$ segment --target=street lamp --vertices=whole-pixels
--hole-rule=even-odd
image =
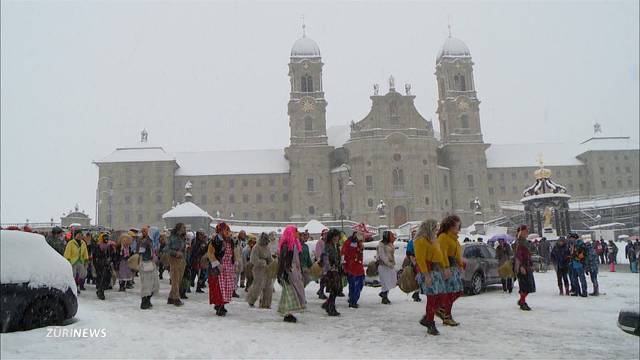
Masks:
[[[339,173],[338,185],[339,189],[339,198],[340,212],[341,230],[344,231],[344,204],[343,200],[344,190],[342,173]],[[348,177],[348,181],[346,186],[351,187],[356,186],[352,180],[350,169],[349,165],[343,163],[339,168],[343,168],[347,171]]]
[[[96,209],[95,213],[96,221],[96,225],[98,225],[99,219],[99,209],[98,205],[100,202],[99,196],[100,198],[101,193],[99,193],[100,184],[100,180],[101,181],[105,179],[112,181],[113,179],[109,176],[106,176],[99,178],[97,185],[96,192]],[[113,190],[111,190],[111,195],[113,192]]]

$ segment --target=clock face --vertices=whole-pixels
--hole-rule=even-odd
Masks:
[[[309,63],[308,61],[304,61],[303,66],[303,67],[305,70],[309,68]]]
[[[314,110],[315,108],[315,101],[313,98],[309,97],[305,97],[300,100],[300,104],[304,112],[309,112]]]

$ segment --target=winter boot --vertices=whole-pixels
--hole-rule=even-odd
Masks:
[[[531,309],[525,301],[524,303],[518,304],[520,305],[520,309],[524,311],[530,311]]]
[[[167,304],[174,304],[175,302],[175,300],[171,298],[168,298],[167,300]]]
[[[319,298],[319,299],[326,300],[327,298],[327,296],[325,295],[323,290],[321,289],[319,290],[318,290],[317,294]]]
[[[348,307],[351,308],[355,308],[355,309],[359,308],[359,305],[356,303],[349,303]]]
[[[225,308],[223,304],[220,308],[220,309],[222,312],[222,313],[226,315],[227,311],[228,312],[226,308]]]
[[[420,302],[422,301],[420,297],[418,292],[414,292],[412,296],[413,301],[416,302]]]
[[[186,290],[182,290],[181,292],[180,290],[180,299],[188,299],[188,297],[186,295]]]
[[[284,322],[296,323],[297,321],[297,320],[292,314],[288,314],[284,316]]]
[[[100,290],[99,290],[95,293],[97,294],[97,298],[101,300],[105,300],[105,298],[104,291]]]
[[[119,284],[119,290],[117,291],[121,292],[124,292],[125,290],[125,283],[124,281],[120,281]]]
[[[391,304],[391,303],[388,298],[388,291],[384,292],[382,292],[378,295],[382,298],[381,303],[384,304]]]
[[[335,305],[331,305],[329,308],[328,313],[329,316],[340,316],[340,314],[336,309]]]
[[[126,284],[126,289],[133,289],[133,285],[134,285],[133,281],[127,281]]]
[[[195,292],[198,293],[203,293],[205,292],[201,289],[203,288],[199,286],[197,287]]]
[[[144,296],[146,297],[142,297],[140,308],[144,310],[150,308],[149,304],[149,300],[148,297]]]
[[[599,296],[599,291],[598,286],[595,286],[594,289],[595,290],[591,293],[588,294],[591,296]]]
[[[342,290],[337,294],[337,297],[344,297],[346,296]]]
[[[182,306],[184,303],[179,299],[174,299],[173,302],[174,305],[177,306]]]
[[[565,289],[565,296],[569,296],[570,294],[570,293],[569,289]]]
[[[444,309],[440,308],[436,310],[435,315],[442,320],[446,319],[445,318],[445,314]]]
[[[239,298],[239,296],[234,289],[232,296],[234,298]]]
[[[222,317],[226,315],[226,312],[224,308],[223,307],[219,307],[216,311],[216,315]]]
[[[423,316],[419,322],[419,324],[423,326],[428,327],[429,323],[429,321],[428,321],[426,316],[427,315]]]
[[[427,333],[431,335],[439,335],[439,331],[437,329],[434,321],[426,321]]]
[[[445,315],[444,319],[443,320],[443,324],[445,325],[454,327],[459,325],[459,323],[454,320],[451,315]]]
[[[327,311],[328,313],[328,301],[326,301],[322,303],[321,308]]]
[[[564,295],[563,289],[561,287],[559,290],[559,295],[562,296]]]

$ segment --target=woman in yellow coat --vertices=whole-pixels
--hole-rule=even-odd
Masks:
[[[420,320],[420,324],[428,328],[428,333],[432,335],[439,335],[434,320],[435,313],[442,305],[442,300],[445,293],[445,286],[443,278],[443,272],[444,264],[441,252],[436,239],[437,220],[429,219],[420,224],[414,243],[414,247],[417,269],[417,274],[416,279],[420,287],[422,293],[427,296],[426,313],[424,317]]]
[[[458,235],[461,224],[461,220],[456,214],[445,217],[441,222],[437,235],[437,241],[441,249],[443,258],[446,296],[443,300],[443,306],[435,314],[442,319],[444,325],[455,326],[460,325],[452,317],[451,312],[452,306],[455,300],[463,294],[463,286],[461,276],[464,266],[461,247],[458,241]]]
[[[70,239],[65,247],[64,256],[71,264],[74,277],[78,288],[78,292],[80,292],[80,286],[82,285],[87,273],[86,270],[86,264],[89,258],[86,244],[82,239],[83,235],[81,230],[75,230],[73,239]]]

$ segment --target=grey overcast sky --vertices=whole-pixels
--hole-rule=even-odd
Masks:
[[[398,84],[411,83],[418,111],[427,119],[436,119],[435,57],[446,36],[449,17],[453,35],[468,44],[475,63],[475,83],[481,103],[481,122],[487,143],[539,142],[579,142],[591,136],[593,122],[601,122],[605,134],[639,136],[639,13],[638,0],[597,2],[313,2],[61,1],[1,1],[1,222],[57,219],[77,203],[94,217],[97,168],[92,163],[120,146],[137,143],[142,127],[148,129],[150,143],[174,151],[281,148],[288,144],[289,132],[286,108],[289,94],[287,67],[291,45],[301,34],[301,15],[305,16],[308,36],[318,42],[323,56],[328,127],[358,121],[368,113],[373,83],[380,83],[384,93],[391,73]]]

